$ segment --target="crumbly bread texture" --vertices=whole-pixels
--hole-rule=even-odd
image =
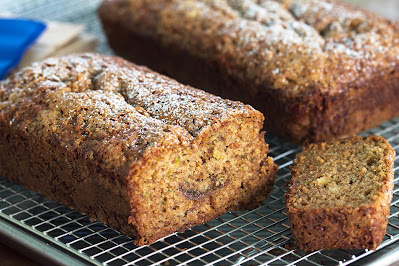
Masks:
[[[341,248],[350,249],[354,248],[375,249],[379,246],[385,234],[389,215],[394,183],[393,165],[395,158],[395,152],[386,139],[379,136],[370,136],[365,138],[355,137],[329,143],[312,144],[304,149],[297,157],[291,170],[292,175],[286,195],[286,210],[290,221],[294,239],[300,248],[306,251],[313,251],[319,249],[326,249]]]
[[[0,174],[84,213],[129,235],[136,237],[138,245],[147,244],[176,231],[182,231],[194,225],[203,223],[230,210],[241,210],[256,206],[267,197],[272,188],[277,167],[271,157],[267,157],[268,148],[262,132],[263,115],[248,105],[223,99],[184,85],[141,66],[137,66],[119,58],[88,54],[81,54],[49,59],[26,68],[0,83]]]
[[[351,136],[355,133],[377,125],[399,114],[399,25],[367,11],[332,0],[136,0],[105,0],[99,8],[99,14],[110,44],[116,53],[135,62],[149,66],[182,82],[190,84],[226,98],[238,100],[250,104],[266,114],[265,128],[272,133],[296,143],[314,142]]]

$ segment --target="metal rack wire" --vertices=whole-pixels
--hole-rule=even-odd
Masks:
[[[383,242],[377,251],[359,250],[321,250],[310,253],[306,253],[298,249],[293,241],[284,206],[285,184],[290,177],[289,167],[300,148],[271,136],[265,136],[270,146],[270,153],[280,167],[273,190],[269,198],[257,209],[241,212],[230,212],[205,224],[196,226],[183,233],[176,233],[168,236],[149,246],[138,247],[134,245],[132,239],[100,223],[92,221],[86,216],[42,196],[0,176],[0,235],[6,235],[10,238],[18,239],[23,244],[52,259],[73,264],[86,263],[112,265],[142,265],[155,264],[176,265],[183,264],[202,265],[206,264],[219,265],[241,264],[246,265],[268,264],[273,265],[344,265],[355,263],[387,263],[399,256],[399,164],[398,157],[395,162],[395,186],[388,227]],[[86,1],[70,0],[39,0],[35,1],[25,0],[15,1],[3,0],[1,8],[7,7],[7,11],[27,17],[63,21],[70,21],[87,24],[87,30],[97,35],[100,41],[99,52],[112,54],[107,45],[95,12],[99,0]],[[394,148],[399,154],[399,117],[383,124],[379,127],[370,130],[364,134],[379,134],[388,139]]]

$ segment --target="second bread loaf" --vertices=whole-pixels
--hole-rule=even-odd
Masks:
[[[120,55],[140,64],[146,65],[181,81],[209,91],[226,98],[238,100],[251,105],[266,114],[265,124],[267,131],[296,143],[317,142],[352,135],[377,125],[399,114],[399,25],[369,12],[334,0],[126,0],[106,0],[98,10],[111,47]]]

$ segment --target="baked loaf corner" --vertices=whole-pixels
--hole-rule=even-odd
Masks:
[[[349,249],[358,248],[374,250],[379,246],[385,234],[389,215],[394,183],[393,165],[395,158],[395,153],[388,141],[379,136],[370,136],[365,138],[357,137],[326,143],[312,144],[308,146],[297,156],[291,171],[292,175],[286,195],[285,193],[287,214],[290,222],[294,240],[302,250],[309,251],[338,248]]]
[[[267,156],[268,148],[262,132],[263,115],[248,105],[224,99],[184,85],[141,66],[137,66],[119,58],[92,54],[81,54],[48,59],[24,69],[0,83],[0,174],[27,187],[77,210],[126,234],[135,237],[138,245],[148,244],[175,231],[182,231],[194,225],[203,223],[230,210],[241,210],[257,206],[271,192],[277,167],[272,158]]]

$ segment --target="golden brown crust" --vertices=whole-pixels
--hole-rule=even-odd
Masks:
[[[248,105],[224,99],[184,85],[141,66],[137,66],[119,58],[92,54],[80,54],[48,59],[26,68],[0,83],[0,174],[80,211],[129,235],[136,236],[138,244],[147,244],[171,233],[211,219],[229,210],[252,207],[265,199],[272,188],[277,167],[271,158],[267,157],[268,147],[261,132],[263,115]],[[235,169],[232,160],[237,160],[250,169]],[[171,224],[172,218],[165,213],[173,210],[179,217]],[[240,157],[253,153],[255,157],[250,160]],[[180,156],[182,165],[176,165],[175,156]],[[198,209],[200,213],[190,216],[186,213],[193,213]],[[169,196],[169,189],[173,189],[174,197]],[[166,219],[163,224],[157,222]],[[233,169],[223,169],[228,166]]]
[[[380,244],[385,234],[389,215],[393,189],[393,165],[395,158],[395,152],[387,141],[379,136],[370,136],[366,138],[359,137],[326,143],[312,144],[304,148],[303,152],[298,154],[291,170],[292,175],[287,193],[285,194],[287,214],[289,218],[294,239],[300,248],[306,251],[313,251],[319,249],[350,248],[376,249]]]
[[[335,1],[311,1],[225,0],[155,1],[149,0],[135,1],[106,0],[98,10],[110,43],[116,52],[138,63],[145,64],[180,80],[208,90],[228,98],[238,99],[251,104],[265,113],[267,130],[297,143],[318,141],[351,135],[382,122],[399,114],[395,103],[398,95],[399,65],[398,25],[369,12]]]

